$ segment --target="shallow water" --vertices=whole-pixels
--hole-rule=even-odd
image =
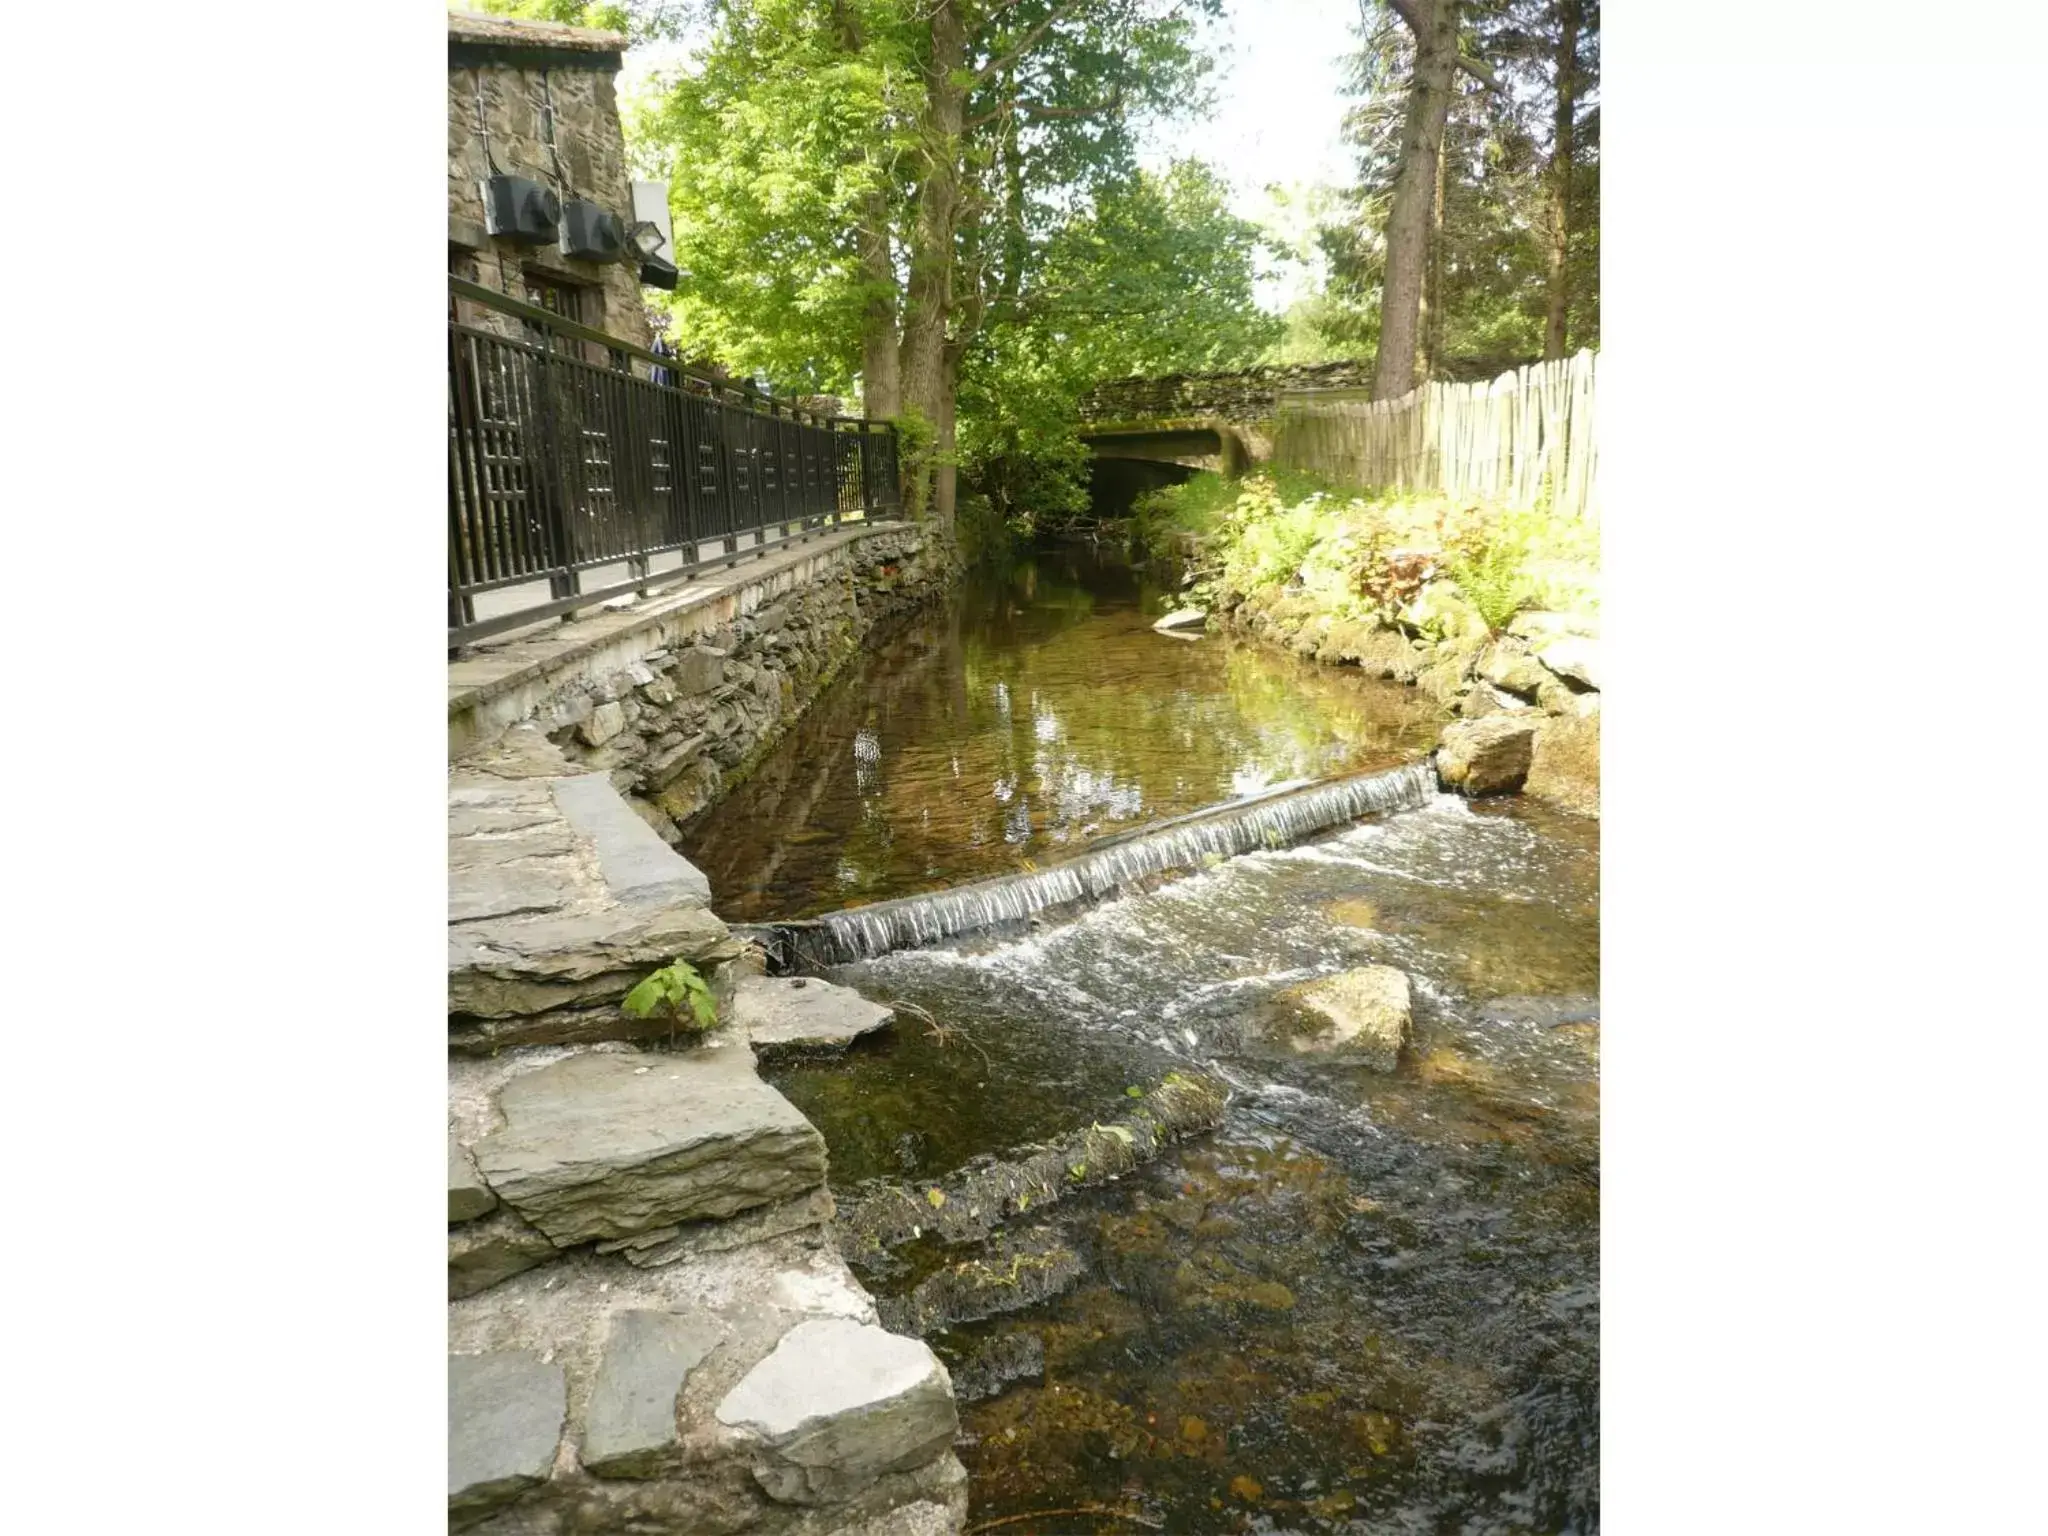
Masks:
[[[915,1003],[946,1027],[938,1036],[911,1018],[839,1061],[786,1067],[774,1079],[826,1134],[837,1187],[875,1176],[933,1178],[970,1158],[1115,1117],[1134,1087],[1193,1065],[1233,1084],[1225,1126],[1113,1184],[1032,1213],[1032,1225],[1081,1257],[1082,1280],[1050,1303],[932,1336],[955,1368],[1000,1336],[1030,1334],[1043,1346],[1043,1378],[962,1408],[975,1524],[1036,1511],[1001,1532],[1588,1532],[1598,1527],[1598,824],[1516,801],[1475,806],[1443,798],[1288,850],[1247,855],[1016,941],[900,952],[832,972],[871,996]],[[1124,708],[1123,740],[1092,732],[1032,784],[1035,806],[1058,807],[1063,763],[1119,774],[1145,798],[1145,820],[1229,794],[1232,772],[1320,772],[1318,758],[1386,750],[1370,729],[1349,736],[1317,718],[1331,689],[1383,694],[1355,677],[1254,657],[1263,677],[1299,691],[1247,719],[1227,686],[1232,653],[1219,647],[1205,659],[1158,663],[1190,697]],[[1401,966],[1415,988],[1416,1038],[1392,1075],[1293,1050],[1271,1001],[1289,983],[1373,961]],[[1017,627],[987,643],[978,677],[1031,678],[1037,707],[1075,720],[1053,676],[1104,686],[1038,656],[1090,621],[1143,632],[1130,586],[1081,573],[1108,588],[1107,617]],[[934,805],[938,818],[910,863],[878,862],[878,895],[925,887],[916,859],[952,867],[946,838],[987,821]],[[1179,783],[1162,770],[1164,732],[1191,718],[1210,722],[1211,743]],[[791,883],[787,861],[761,888],[784,904],[845,899],[830,862],[812,863],[813,886]],[[827,733],[792,747],[785,783],[819,771]],[[898,734],[894,766],[925,764],[929,747]],[[769,860],[774,832],[756,820],[754,860]],[[877,1273],[868,1283],[886,1296],[909,1278]],[[1126,691],[1151,689],[1162,674],[1139,668]],[[725,877],[746,867],[735,828]],[[1198,647],[1148,636],[1177,657]]]
[[[1175,638],[1150,629],[1172,601],[1127,567],[1094,559],[1078,547],[1029,555],[1003,571],[974,574],[946,611],[869,649],[807,713],[747,781],[685,833],[682,849],[711,880],[718,912],[731,921],[789,918],[1016,870],[1062,857],[1095,838],[1280,783],[1408,760],[1428,749],[1441,716],[1409,689],[1332,675],[1308,662],[1217,637]]]

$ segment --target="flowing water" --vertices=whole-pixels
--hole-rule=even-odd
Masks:
[[[1079,1280],[1048,1302],[930,1334],[965,1391],[1023,1378],[962,1408],[974,1527],[995,1520],[1004,1536],[1094,1532],[1588,1532],[1598,1528],[1598,824],[1517,800],[1481,805],[1418,793],[1396,809],[1287,848],[1259,848],[1028,932],[891,952],[829,968],[832,978],[927,1011],[837,1061],[790,1065],[772,1075],[826,1135],[837,1187],[869,1179],[934,1180],[972,1158],[1111,1120],[1167,1070],[1210,1072],[1232,1085],[1224,1125],[1125,1177],[1016,1220],[1016,1235],[1076,1256]],[[866,658],[691,847],[728,916],[797,916],[1069,857],[1089,840],[1291,778],[1389,765],[1424,751],[1434,727],[1411,692],[1209,640],[1176,641],[1146,628],[1164,600],[1125,574],[1050,556]],[[1291,983],[1368,962],[1400,966],[1414,986],[1415,1039],[1393,1074],[1294,1049],[1273,997]],[[923,1255],[865,1277],[885,1299],[948,1256]]]

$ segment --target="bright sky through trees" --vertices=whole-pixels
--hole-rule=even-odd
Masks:
[[[1351,176],[1350,154],[1339,136],[1344,109],[1342,56],[1355,48],[1356,5],[1342,0],[1231,0],[1226,21],[1210,35],[1220,57],[1215,116],[1184,137],[1149,145],[1140,162],[1163,173],[1175,156],[1195,155],[1213,164],[1229,185],[1231,210],[1291,238],[1306,233],[1305,218],[1277,205],[1265,192],[1268,184],[1342,186]],[[620,82],[622,95],[634,94],[654,75],[675,70],[690,58],[693,43],[654,42],[629,50]],[[1256,288],[1260,306],[1276,314],[1315,285],[1311,272],[1290,261],[1267,271]]]

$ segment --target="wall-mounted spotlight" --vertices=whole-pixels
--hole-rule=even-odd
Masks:
[[[679,273],[673,259],[673,242],[666,182],[634,180],[631,186],[633,224],[628,237],[638,258],[640,283],[672,291],[677,285]]]

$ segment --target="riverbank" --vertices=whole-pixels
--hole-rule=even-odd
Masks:
[[[1596,527],[1535,512],[1513,512],[1438,496],[1348,497],[1297,477],[1261,473],[1231,482],[1209,474],[1142,498],[1132,525],[1136,539],[1181,568],[1184,595],[1215,630],[1248,636],[1321,663],[1412,686],[1461,720],[1504,719],[1487,733],[1500,740],[1518,735],[1506,721],[1527,722],[1528,755],[1523,792],[1582,814],[1599,815],[1600,634]],[[1446,739],[1474,734],[1451,726]]]

